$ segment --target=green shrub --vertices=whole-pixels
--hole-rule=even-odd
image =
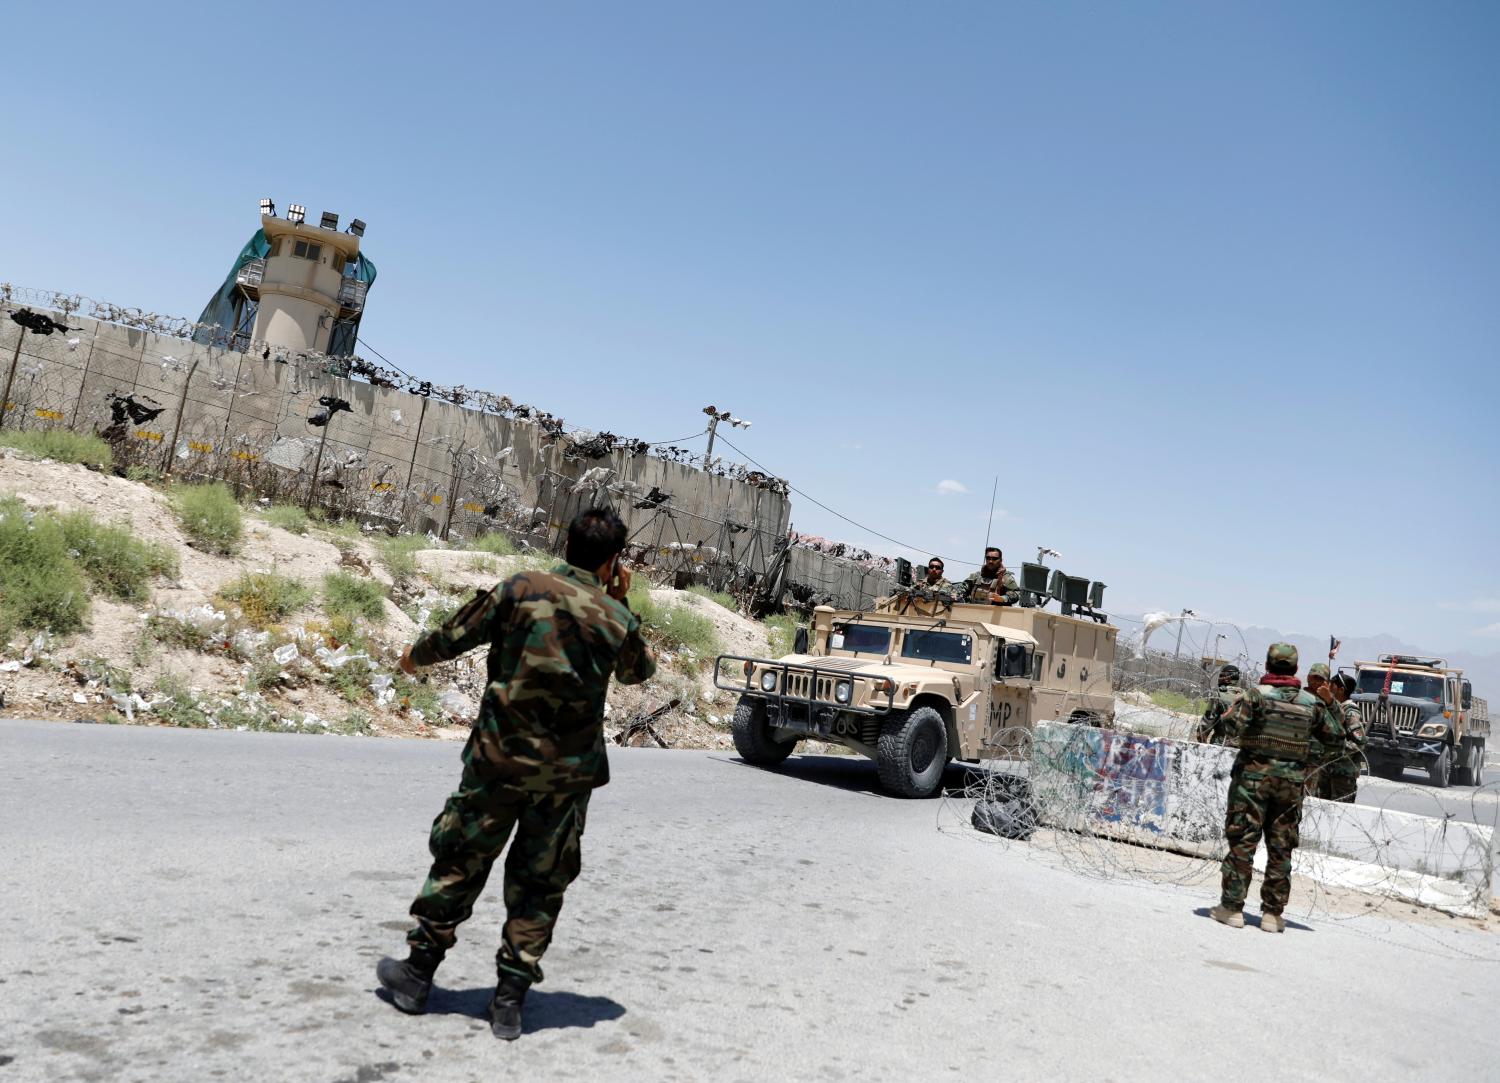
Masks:
[[[499,533],[487,533],[474,538],[469,543],[467,548],[472,551],[482,552],[497,556],[511,556],[516,554],[517,550],[509,538]]]
[[[633,580],[628,600],[631,608],[641,619],[643,629],[649,638],[665,649],[690,653],[696,663],[719,653],[720,645],[712,620],[705,616],[680,605],[659,605],[650,598],[649,586],[644,579]]]
[[[90,609],[87,582],[77,564],[69,556],[69,544],[58,519],[46,513],[32,513],[15,497],[0,497],[0,635],[8,635],[13,629],[48,630],[57,635],[68,635],[85,628]]]
[[[153,705],[153,711],[158,718],[171,725],[186,728],[207,728],[211,723],[211,719],[182,676],[171,672],[164,672],[157,677],[154,690],[166,698]]]
[[[315,508],[311,527],[343,553],[352,552],[364,535],[357,521],[348,519],[331,522],[321,517],[321,509]]]
[[[154,577],[175,576],[179,567],[175,554],[163,544],[138,540],[127,527],[98,524],[88,513],[78,511],[59,516],[58,522],[73,558],[98,590],[121,601],[140,602],[149,597],[150,580]]]
[[[125,468],[124,475],[127,480],[149,484],[160,484],[164,479],[162,472],[156,468],[139,464],[131,464]]]
[[[294,505],[276,505],[263,509],[259,514],[270,525],[294,534],[303,534],[308,532],[311,520],[303,509]]]
[[[73,432],[65,429],[23,431],[0,431],[0,446],[10,447],[38,456],[66,463],[82,463],[109,468],[113,462],[112,452],[108,444],[98,436]]]
[[[362,710],[352,709],[342,719],[330,725],[330,732],[346,735],[366,735],[371,732],[372,720],[369,714]]]
[[[384,615],[384,592],[380,584],[373,580],[354,576],[342,571],[336,571],[324,576],[324,610],[331,619],[344,618],[351,622],[361,619],[368,622],[380,621]]]
[[[418,710],[428,719],[435,719],[441,714],[441,706],[439,696],[435,687],[429,683],[410,678],[403,674],[396,673],[392,686],[396,692],[398,701],[408,709]]]
[[[1205,700],[1175,691],[1162,689],[1149,692],[1149,697],[1155,704],[1168,710],[1191,714],[1201,714],[1206,708]]]
[[[711,590],[708,586],[694,585],[687,588],[689,592],[707,598],[725,608],[732,611],[737,611],[738,607],[733,596],[725,592]]]
[[[219,597],[238,606],[243,614],[246,623],[259,630],[268,628],[284,620],[310,600],[312,591],[297,579],[272,572],[247,572],[219,590]]]
[[[776,614],[765,619],[768,636],[770,657],[779,658],[792,652],[797,629],[807,626],[789,614]]]
[[[380,559],[393,579],[411,578],[417,574],[417,568],[414,553],[431,547],[428,539],[423,535],[401,535],[401,536],[381,538],[378,544]]]
[[[172,495],[174,506],[184,530],[197,545],[213,553],[232,554],[237,548],[243,533],[241,510],[229,488],[221,483],[215,482],[174,488]]]

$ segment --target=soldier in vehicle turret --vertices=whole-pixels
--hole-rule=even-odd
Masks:
[[[985,550],[984,561],[979,570],[967,577],[960,588],[960,595],[965,601],[998,605],[1018,605],[1020,600],[1019,586],[1013,574],[1004,568],[1002,551],[997,547],[990,547]]]

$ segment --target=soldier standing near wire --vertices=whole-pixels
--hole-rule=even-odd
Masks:
[[[1236,928],[1244,926],[1243,906],[1251,882],[1253,857],[1262,837],[1266,840],[1267,860],[1261,894],[1263,931],[1284,932],[1282,913],[1289,898],[1292,854],[1298,843],[1305,783],[1309,766],[1322,748],[1342,743],[1343,729],[1337,719],[1317,698],[1303,690],[1296,676],[1298,657],[1295,646],[1277,642],[1268,649],[1265,674],[1257,686],[1237,697],[1223,715],[1230,737],[1236,738],[1240,749],[1231,772],[1225,830],[1228,850],[1221,869],[1221,903],[1210,910],[1213,919]]]
[[[542,979],[540,961],[551,940],[565,892],[581,867],[581,843],[591,791],[609,780],[603,733],[603,706],[611,673],[623,683],[639,683],[654,674],[656,662],[626,601],[630,578],[618,559],[627,535],[623,522],[608,508],[582,512],[568,527],[566,561],[549,572],[522,572],[470,602],[438,629],[421,636],[405,653],[400,666],[407,674],[489,643],[488,678],[478,717],[464,751],[462,780],[434,822],[429,840],[432,868],[410,911],[417,924],[406,936],[411,951],[407,960],[382,959],[376,977],[402,1012],[423,1012],[437,968],[484,887],[492,864],[516,832],[505,862],[504,893],[507,917],[497,958],[498,985],[488,1011],[494,1034],[509,1041],[521,1034],[521,1008],[529,985]]]
[[[1358,780],[1364,761],[1365,732],[1363,716],[1358,704],[1351,701],[1350,697],[1357,686],[1356,678],[1345,672],[1334,676],[1330,683],[1334,706],[1341,712],[1345,737],[1342,755],[1327,768],[1330,774],[1330,796],[1332,800],[1351,803],[1356,801]]]
[[[1343,740],[1336,745],[1319,748],[1313,769],[1309,771],[1305,791],[1308,796],[1315,796],[1326,800],[1333,799],[1332,780],[1333,764],[1344,756]],[[1322,702],[1336,719],[1342,720],[1342,711],[1334,700],[1330,680],[1330,669],[1326,663],[1316,663],[1309,668],[1306,683],[1306,690]]]
[[[1238,690],[1238,685],[1241,675],[1239,668],[1232,664],[1227,664],[1219,671],[1216,691],[1210,696],[1195,738],[1201,743],[1224,744],[1225,734],[1222,719]]]

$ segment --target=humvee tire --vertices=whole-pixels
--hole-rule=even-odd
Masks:
[[[780,741],[776,739],[767,720],[764,699],[742,696],[738,702],[733,715],[731,726],[736,751],[745,762],[755,765],[768,766],[780,763],[790,755],[796,745],[795,741]]]
[[[931,796],[938,791],[949,758],[946,726],[940,713],[929,705],[893,715],[884,725],[878,739],[876,760],[879,781],[886,790],[898,796],[914,798]]]

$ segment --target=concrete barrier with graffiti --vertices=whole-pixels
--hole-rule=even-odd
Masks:
[[[1037,821],[1045,826],[1219,861],[1226,850],[1223,829],[1235,749],[1060,723],[1042,723],[1036,729],[1029,768]],[[1326,883],[1415,901],[1463,914],[1483,914],[1491,906],[1494,826],[1463,822],[1448,816],[1423,816],[1365,804],[1346,804],[1309,798],[1304,805],[1295,872]]]

